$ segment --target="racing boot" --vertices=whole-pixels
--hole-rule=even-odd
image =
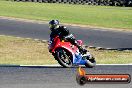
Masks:
[[[78,46],[79,52],[84,55],[84,54],[88,53],[86,52],[88,51],[80,46]]]

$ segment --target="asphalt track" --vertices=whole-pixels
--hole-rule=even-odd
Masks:
[[[74,34],[77,39],[79,39],[83,40],[85,45],[93,46],[98,47],[108,48],[117,49],[127,49],[132,50],[132,32],[126,32],[112,31],[100,29],[92,28],[77,27],[73,26],[67,26],[67,27],[70,31],[70,32]],[[30,22],[26,22],[14,20],[4,19],[0,18],[0,35],[8,35],[22,37],[28,38],[41,39],[48,40],[49,38],[50,32],[48,26],[48,24],[44,23],[42,24]]]
[[[102,84],[97,83],[95,84],[86,84],[83,86],[79,86],[81,85],[77,84],[76,79],[77,68],[69,68],[55,67],[48,67],[45,66],[41,67],[0,67],[0,88],[132,88],[132,84],[131,82],[128,84]],[[132,75],[132,65],[122,65],[116,66],[113,65],[109,66],[97,66],[94,68],[85,68],[87,74],[128,74]]]
[[[76,82],[76,72],[77,68],[70,68],[54,67],[56,66],[51,67],[45,66],[41,67],[17,67],[13,66],[5,67],[0,66],[0,88],[132,88],[132,83],[126,84],[87,84],[83,86],[78,85]],[[109,48],[122,48],[122,49],[126,48],[131,49],[132,47],[132,32],[128,33],[102,30],[85,28],[69,26],[68,27],[72,33],[74,33],[77,38],[77,39],[81,39],[85,42],[84,43],[89,45],[94,46]],[[49,37],[48,27],[47,24],[43,24],[18,21],[5,19],[0,19],[0,34],[3,35],[19,36],[20,37],[39,39],[46,39],[46,41]],[[132,75],[132,65],[116,65],[111,66],[107,65],[108,66],[103,65],[105,66],[97,66],[94,68],[85,68],[88,74],[92,73],[95,74],[121,74],[128,74]],[[85,30],[88,29],[90,30]]]

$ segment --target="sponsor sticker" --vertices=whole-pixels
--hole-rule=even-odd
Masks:
[[[86,74],[85,70],[83,68],[79,67],[77,72],[76,79],[77,83],[81,85],[83,85],[87,83],[122,83],[120,84],[125,83],[130,83],[131,81],[131,76],[128,74]]]

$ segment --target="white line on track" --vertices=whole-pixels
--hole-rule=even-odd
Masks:
[[[59,64],[55,64],[51,65],[21,65],[19,66],[23,66],[27,67],[25,66],[31,67],[29,66],[34,67],[38,67],[36,66],[40,67],[38,66],[45,67],[43,66],[51,67],[55,67],[53,66],[57,67],[61,67],[60,66]],[[114,65],[118,66],[119,65],[126,65],[124,66],[128,65],[132,65],[132,64],[97,64],[97,66],[102,66],[100,65],[104,66],[107,65],[105,66],[110,66]]]

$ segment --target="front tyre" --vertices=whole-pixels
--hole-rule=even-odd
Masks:
[[[60,48],[56,50],[55,53],[55,57],[59,64],[64,67],[69,67],[67,68],[72,67],[72,59],[70,54],[71,53],[66,50],[62,48]]]

